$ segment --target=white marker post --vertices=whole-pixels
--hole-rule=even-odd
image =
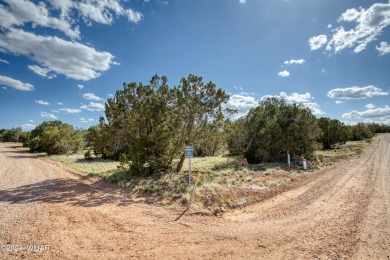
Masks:
[[[191,158],[193,158],[193,147],[191,146],[186,146],[185,149],[185,158],[188,158],[189,166],[189,185],[191,185]]]

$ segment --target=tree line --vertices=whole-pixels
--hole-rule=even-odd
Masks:
[[[67,154],[76,153],[85,146],[85,140],[86,130],[76,129],[70,124],[63,123],[58,120],[53,121],[46,121],[35,127],[32,131],[24,132],[21,128],[3,129],[0,130],[0,141],[5,142],[21,142],[24,147],[29,147],[31,152],[45,152],[50,155],[59,154]]]
[[[92,151],[97,156],[118,160],[127,167],[132,174],[145,175],[169,171],[181,171],[184,161],[184,147],[190,145],[194,147],[195,153],[199,156],[216,155],[227,151],[232,155],[244,156],[251,163],[284,161],[288,152],[293,156],[303,156],[310,157],[320,144],[324,149],[330,149],[349,140],[359,140],[370,139],[374,133],[390,132],[390,126],[376,123],[359,123],[353,126],[347,126],[339,120],[322,117],[317,119],[309,109],[297,104],[289,104],[283,100],[272,98],[262,101],[246,115],[234,121],[228,119],[236,112],[225,107],[230,97],[225,91],[219,88],[212,82],[204,82],[202,77],[190,74],[187,78],[182,78],[178,86],[170,87],[166,76],[154,75],[148,84],[138,83],[124,83],[123,88],[117,91],[105,104],[105,117],[101,117],[98,124],[86,130],[79,129],[58,120],[44,122],[37,126],[30,132],[23,132],[21,128],[0,129],[0,140],[4,142],[21,142],[33,152],[45,152],[49,154],[74,154],[87,146],[86,158],[91,158]],[[173,159],[178,159],[178,163],[173,164]]]

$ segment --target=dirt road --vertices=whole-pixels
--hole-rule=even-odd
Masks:
[[[373,144],[358,157],[350,158],[331,167],[313,173],[294,187],[260,203],[226,214],[221,218],[191,214],[186,215],[177,222],[172,222],[180,211],[150,205],[139,201],[129,194],[98,181],[92,181],[69,172],[62,168],[15,149],[12,144],[0,144],[0,259],[20,258],[35,259],[194,259],[380,259],[390,259],[390,135],[381,135],[374,138]]]

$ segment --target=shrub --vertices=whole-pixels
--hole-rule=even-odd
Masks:
[[[74,153],[80,150],[84,145],[83,132],[79,130],[75,130],[71,125],[62,123],[61,121],[52,121],[48,122],[44,122],[36,127],[31,133],[31,140],[29,145],[31,152],[46,152],[50,155],[55,154],[61,154],[65,153],[67,154]]]
[[[84,154],[84,158],[87,160],[92,160],[93,159],[92,156],[91,149],[88,149]]]
[[[246,157],[249,163],[270,162],[285,161],[287,153],[290,153],[292,157],[301,155],[310,156],[316,147],[317,141],[321,134],[321,130],[318,126],[317,120],[310,110],[299,105],[295,104],[288,104],[283,100],[273,98],[260,102],[258,107],[251,109],[247,116],[236,123],[241,124],[234,127],[237,131],[229,137],[231,141],[229,147],[233,149],[232,153],[236,153],[239,148],[242,154]],[[236,141],[233,145],[232,140]]]
[[[30,150],[30,152],[39,152],[40,150],[40,139],[37,135],[37,137],[32,138],[29,143],[29,146],[28,146]]]

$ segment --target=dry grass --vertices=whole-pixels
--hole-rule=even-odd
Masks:
[[[48,157],[49,159],[60,162],[69,167],[79,172],[87,174],[91,174],[98,175],[110,172],[118,169],[119,163],[120,162],[98,158],[94,158],[93,160],[85,160],[83,154],[74,154],[69,156],[63,155],[55,155]]]
[[[325,166],[332,165],[333,163],[345,158],[356,155],[360,154],[363,150],[365,148],[369,146],[371,142],[372,141],[369,140],[365,141],[349,141],[345,144],[341,145],[338,146],[333,149],[321,150],[315,152],[316,161],[313,161],[313,165],[318,166]]]
[[[212,156],[208,157],[204,157],[192,158],[191,161],[191,169],[194,171],[200,171],[207,172],[216,170],[229,169],[234,169],[236,165],[236,162],[238,157],[234,156],[216,156],[210,157]],[[188,165],[189,159],[186,159],[185,163],[184,163],[182,171],[188,171],[189,163]]]
[[[194,183],[198,173],[202,173],[202,178],[199,184],[195,205],[198,209],[205,208],[217,213],[221,212],[215,209],[240,207],[246,205],[259,198],[263,193],[276,188],[281,185],[299,179],[304,171],[297,163],[291,169],[287,169],[287,163],[270,163],[254,165],[243,167],[237,165],[238,157],[216,156],[214,157],[200,157],[191,159],[192,183]],[[136,192],[142,192],[162,197],[166,204],[186,204],[190,196],[191,188],[188,184],[188,159],[186,159],[182,170],[179,174],[171,173],[144,178],[132,176],[126,170],[118,168],[119,163],[114,161],[95,158],[91,161],[85,160],[83,154],[69,155],[60,155],[46,157],[59,162],[75,170],[90,176],[97,176]],[[308,164],[312,171],[322,166],[330,165],[343,158],[360,153],[370,143],[365,141],[349,142],[335,149],[315,151],[316,160]]]

